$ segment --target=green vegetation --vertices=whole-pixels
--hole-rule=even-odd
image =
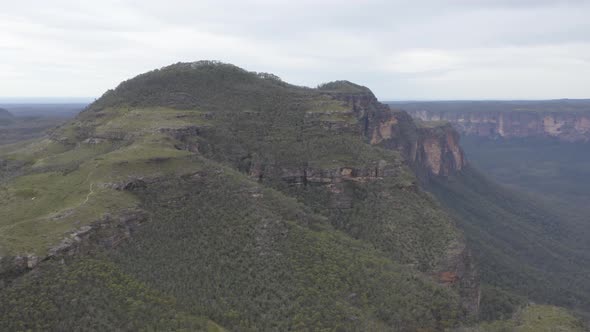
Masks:
[[[4,217],[0,223],[0,254],[26,253],[42,255],[53,245],[57,244],[69,231],[100,219],[106,213],[113,213],[136,206],[138,200],[126,192],[115,190],[116,184],[125,182],[131,179],[183,173],[195,169],[190,160],[191,152],[176,149],[173,141],[161,131],[172,130],[198,122],[201,113],[164,109],[147,109],[141,111],[105,110],[105,116],[94,114],[90,121],[84,119],[89,117],[82,115],[77,121],[66,124],[52,134],[60,140],[45,139],[24,145],[14,145],[5,149],[2,155],[4,159],[24,162],[25,166],[19,170],[25,174],[5,182],[0,188],[0,198],[3,202],[0,211]],[[115,129],[127,136],[123,138],[109,136]],[[79,142],[72,145],[71,141]]]
[[[44,263],[37,273],[28,274],[11,287],[0,293],[0,329],[4,331],[70,331],[74,330],[103,331],[222,331],[216,324],[202,317],[182,312],[173,298],[155,291],[121,271],[116,265],[104,260],[87,257],[83,259],[76,259],[66,264],[55,262]]]
[[[459,235],[452,222],[430,197],[412,187],[414,179],[405,168],[398,168],[399,175],[367,183],[352,182],[344,184],[343,192],[340,197],[335,197],[322,186],[292,186],[279,182],[275,187],[297,198],[318,213],[327,216],[335,227],[346,232],[354,238],[364,240],[385,252],[397,261],[406,264],[411,264],[423,271],[432,271],[446,255],[451,243],[457,239]]]
[[[514,313],[522,307],[526,305],[528,301],[525,297],[517,295],[513,293],[505,291],[498,287],[492,286],[488,284],[483,284],[481,287],[481,296],[479,318],[484,321],[504,320],[512,317]]]
[[[63,238],[64,234],[76,227],[82,226],[100,218],[107,211],[115,212],[125,207],[133,206],[135,199],[128,193],[106,189],[95,182],[90,171],[76,171],[65,175],[53,172],[35,174],[19,177],[0,191],[0,198],[3,203],[0,207],[0,212],[4,217],[0,223],[0,237],[2,245],[1,251],[3,255],[18,253],[31,253],[41,255],[52,245]]]
[[[317,88],[318,90],[328,92],[334,92],[351,94],[360,93],[372,93],[369,89],[365,87],[345,80],[340,80],[342,81],[337,81],[321,84]]]
[[[576,207],[585,209],[590,196],[590,143],[568,143],[550,139],[536,139],[532,138],[522,139],[502,139],[494,140],[472,137],[462,138],[462,145],[470,159],[477,167],[490,175],[493,179],[505,184],[509,185],[547,197],[551,200],[550,205],[558,206],[570,203],[559,211],[566,212]]]
[[[512,318],[506,320],[483,323],[475,328],[460,329],[464,332],[501,332],[505,331],[524,332],[552,332],[556,331],[579,332],[587,331],[583,322],[579,319],[573,316],[565,309],[551,306],[541,305],[530,305],[518,311]]]
[[[275,190],[265,188],[226,168],[208,162],[196,176],[171,179],[137,191],[146,208],[153,212],[153,221],[143,226],[132,241],[112,253],[114,260],[128,273],[165,293],[175,296],[183,306],[193,308],[229,328],[237,330],[317,330],[338,328],[352,330],[439,328],[454,325],[462,315],[457,296],[450,291],[433,283],[413,269],[396,264],[384,254],[333,229],[323,217],[312,213],[305,206]]]
[[[590,284],[586,277],[590,272],[590,257],[587,250],[580,250],[587,245],[583,233],[579,233],[565,220],[549,208],[541,203],[493,183],[472,168],[467,168],[463,173],[448,179],[434,179],[430,185],[430,189],[437,197],[457,218],[478,263],[482,281],[487,284],[522,296],[535,301],[565,306],[587,312],[590,295]],[[496,293],[482,298],[484,310],[499,313],[506,312],[505,305],[514,307],[514,299],[506,298],[505,292]],[[486,313],[486,317],[495,318],[492,314]]]

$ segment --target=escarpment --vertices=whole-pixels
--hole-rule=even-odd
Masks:
[[[412,116],[425,121],[447,121],[463,135],[494,138],[500,137],[507,138],[546,137],[568,142],[590,142],[590,111],[583,112],[579,111],[525,111],[521,110],[509,111],[481,111],[474,109],[470,111],[438,111],[416,110],[409,111]]]
[[[427,176],[448,176],[460,171],[467,163],[459,143],[459,133],[450,126],[445,124],[432,126],[426,126],[420,123],[416,124],[406,112],[390,110],[388,106],[380,103],[369,89],[357,86],[357,90],[346,89],[342,92],[330,92],[329,95],[336,99],[345,102],[359,120],[359,126],[357,130],[363,134],[372,145],[379,145],[387,148],[401,151],[409,165],[420,174]],[[332,87],[339,84],[349,87],[355,85],[347,81],[332,83]],[[320,91],[326,88],[324,87],[320,87]]]

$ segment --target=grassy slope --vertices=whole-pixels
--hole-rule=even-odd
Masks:
[[[461,329],[464,332],[500,332],[504,331],[527,332],[550,332],[555,331],[582,332],[587,330],[583,323],[564,309],[556,307],[543,305],[529,305],[520,310],[512,317],[506,320],[483,323],[475,328]]]
[[[199,112],[195,111],[188,116],[186,111],[158,109],[146,109],[138,114],[125,109],[105,110],[104,115],[84,114],[74,121],[67,124],[54,133],[58,140],[45,139],[24,145],[19,144],[7,147],[1,153],[1,158],[13,162],[24,163],[25,174],[7,181],[0,186],[0,198],[4,202],[0,207],[0,213],[5,216],[0,223],[0,254],[30,253],[41,255],[52,245],[56,244],[68,231],[82,226],[100,218],[106,212],[112,213],[136,206],[138,202],[132,195],[112,188],[111,184],[128,181],[132,178],[151,177],[174,173],[180,173],[192,168],[189,152],[176,149],[172,140],[160,133],[159,128],[176,128],[198,123]],[[85,141],[79,137],[90,131],[96,137],[108,137],[94,142]],[[124,137],[113,139],[113,132]]]

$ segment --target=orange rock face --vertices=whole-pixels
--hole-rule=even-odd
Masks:
[[[446,271],[439,274],[439,282],[443,283],[441,284],[450,285],[456,283],[459,279],[459,277],[456,272],[450,271]]]

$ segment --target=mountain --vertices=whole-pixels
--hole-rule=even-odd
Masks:
[[[8,110],[1,108],[0,109],[0,125],[5,125],[11,123],[12,123],[14,116]]]
[[[4,118],[7,117],[11,117],[13,116],[8,110],[1,108],[0,109],[0,117]]]
[[[461,231],[433,197],[419,188],[419,180],[453,175],[466,166],[456,132],[449,126],[436,127],[418,126],[405,112],[393,111],[378,101],[368,88],[340,80],[313,89],[291,85],[270,74],[249,72],[229,64],[206,61],[176,64],[135,77],[103,95],[75,118],[42,139],[0,147],[0,212],[4,217],[0,225],[0,262],[2,283],[0,317],[3,330],[69,330],[83,323],[91,329],[228,330],[440,330],[473,321],[479,310],[479,277]]]
[[[448,121],[463,135],[484,137],[523,138],[555,138],[561,141],[570,142],[590,142],[590,100],[551,100],[549,101],[506,101],[438,102],[408,102],[392,103],[391,105],[402,108],[418,119],[425,121]]]
[[[229,64],[204,61],[175,64],[128,79],[87,107],[83,112],[42,139],[0,146],[0,214],[7,217],[0,220],[0,329],[5,330],[70,330],[85,326],[90,330],[239,330],[440,331],[472,325],[477,331],[493,331],[515,327],[585,328],[565,309],[529,304],[530,299],[543,303],[561,304],[583,312],[587,294],[584,268],[586,256],[564,243],[581,244],[584,238],[570,234],[547,209],[512,194],[478,173],[466,160],[459,143],[459,134],[448,124],[416,122],[406,113],[382,105],[368,88],[346,81],[334,81],[314,89],[292,85],[271,74],[250,72]],[[572,276],[560,275],[561,268]],[[532,318],[548,316],[541,322]]]

